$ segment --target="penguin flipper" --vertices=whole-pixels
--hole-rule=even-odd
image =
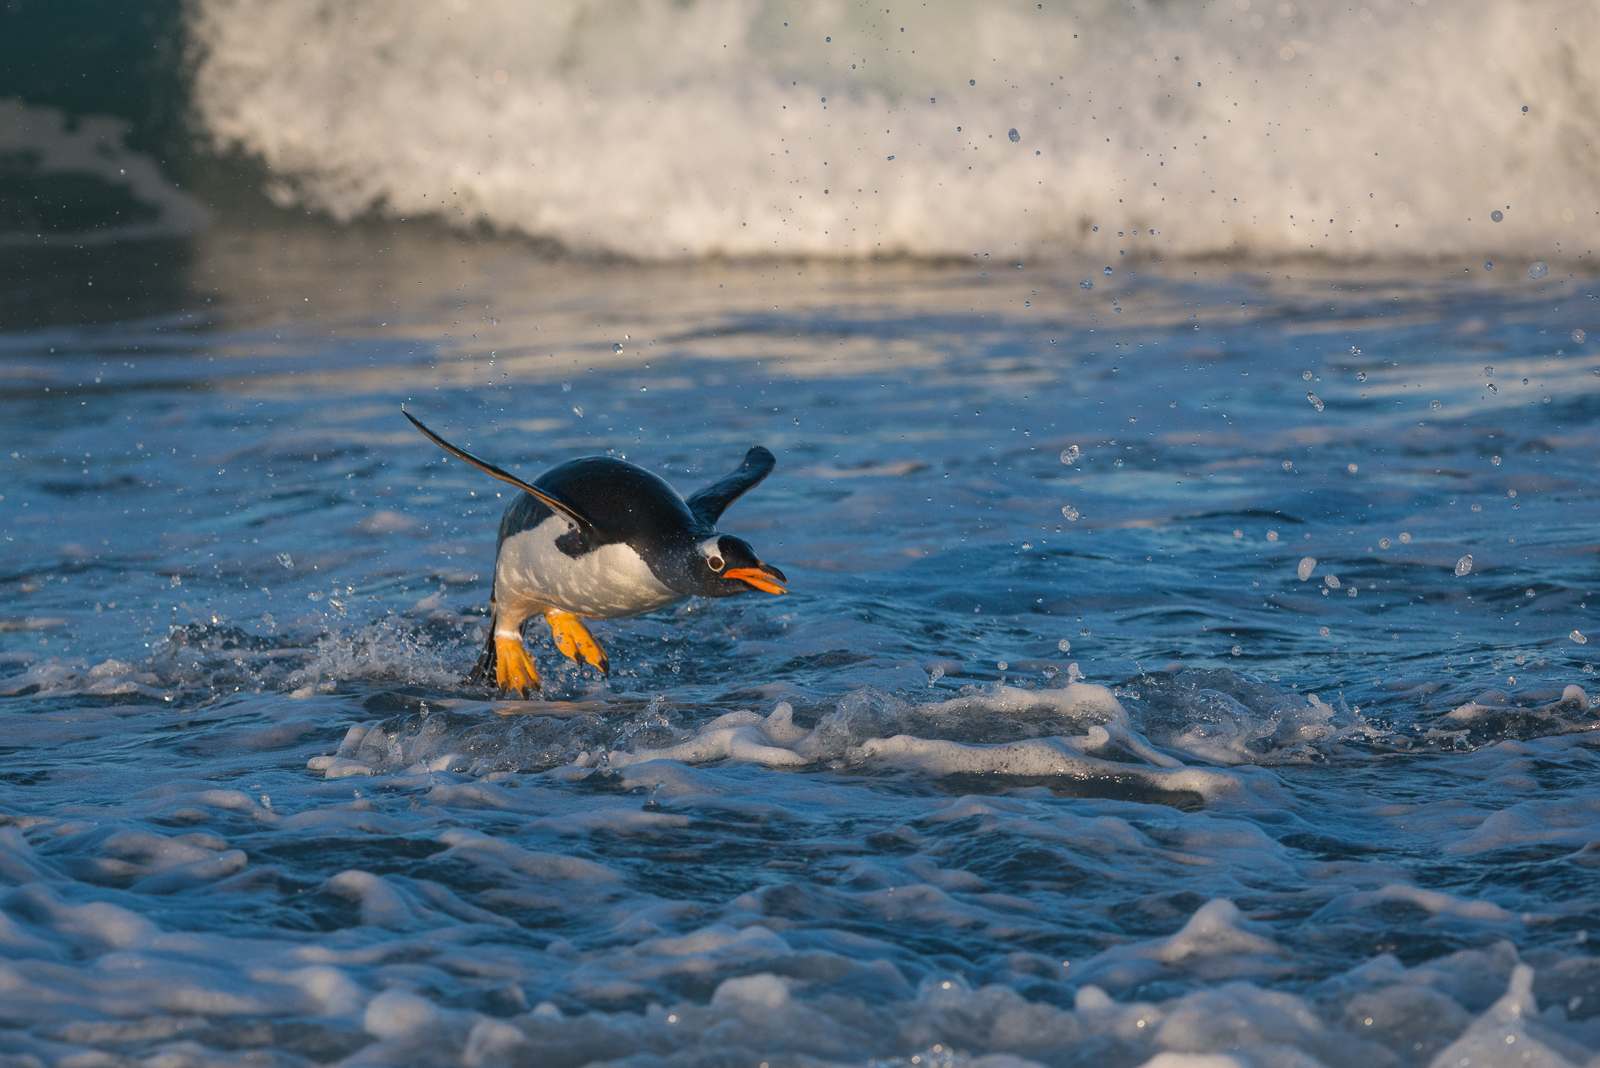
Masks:
[[[746,454],[740,467],[728,475],[694,493],[686,502],[692,513],[709,527],[713,527],[720,516],[732,502],[765,479],[775,466],[775,457],[767,448],[758,445],[751,448]]]
[[[442,439],[402,407],[402,414],[423,434],[447,452],[461,460],[491,475],[523,490],[554,511],[568,518],[585,534],[594,532],[594,524],[582,511],[535,487],[498,467],[468,453]]]

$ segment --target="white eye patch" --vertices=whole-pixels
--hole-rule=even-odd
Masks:
[[[720,572],[725,565],[720,549],[719,538],[713,537],[700,543],[699,548],[709,567],[715,572]]]

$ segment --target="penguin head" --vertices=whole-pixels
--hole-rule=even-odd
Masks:
[[[715,534],[698,541],[689,576],[698,596],[725,597],[755,589],[774,594],[786,593],[786,577],[780,569],[762,562],[748,543],[737,537],[725,534]]]

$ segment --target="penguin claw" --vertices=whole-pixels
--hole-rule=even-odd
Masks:
[[[551,628],[553,639],[562,653],[575,662],[586,662],[600,670],[604,675],[609,676],[609,658],[585,626],[580,617],[570,613],[547,609],[545,616]]]
[[[519,640],[495,637],[497,684],[509,696],[525,700],[530,692],[537,692],[542,688],[538,671]]]

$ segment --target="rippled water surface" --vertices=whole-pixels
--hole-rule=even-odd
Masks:
[[[547,262],[473,237],[309,232],[142,250],[116,279],[69,271],[0,334],[3,564],[0,568],[0,1058],[9,1064],[958,1065],[1269,1065],[1586,1064],[1600,1052],[1600,794],[1594,713],[1600,396],[1596,281],[1515,266],[1380,271],[1137,264],[768,265],[647,268]],[[691,492],[764,443],[779,467],[722,520],[789,575],[791,594],[699,602],[593,628],[613,664],[609,679],[561,660],[541,622],[527,632],[547,685],[540,701],[503,701],[461,682],[483,639],[501,484],[446,456],[403,422],[401,402],[459,445],[531,477],[561,459],[614,451]]]

